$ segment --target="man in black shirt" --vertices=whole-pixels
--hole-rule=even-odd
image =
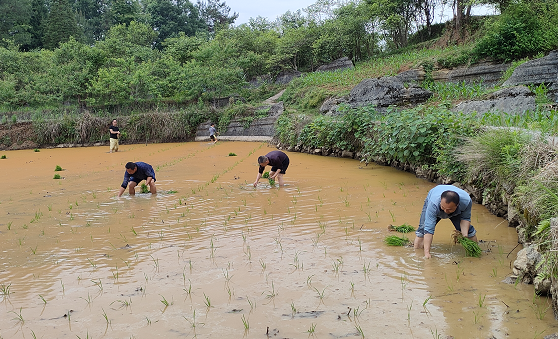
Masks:
[[[119,141],[120,132],[118,127],[117,126],[117,121],[118,120],[114,119],[111,126],[110,127],[110,153],[118,151]]]
[[[288,156],[284,153],[280,151],[272,151],[265,155],[258,158],[259,168],[259,172],[255,181],[254,186],[256,187],[260,178],[261,178],[265,168],[268,165],[273,166],[269,173],[269,178],[275,180],[277,177],[278,179],[279,186],[284,186],[283,177],[289,165],[289,160]]]

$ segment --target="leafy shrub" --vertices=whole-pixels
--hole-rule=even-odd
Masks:
[[[518,2],[512,2],[497,20],[491,23],[487,33],[478,43],[475,48],[474,53],[480,57],[490,57],[502,61],[510,61],[534,55],[540,52],[547,52],[558,47],[558,6],[557,2],[549,0],[544,1]]]
[[[452,112],[446,109],[438,107],[426,108],[417,107],[413,109],[400,111],[388,110],[387,115],[381,119],[381,123],[374,125],[371,132],[371,137],[366,140],[364,148],[364,156],[366,160],[372,160],[376,157],[382,157],[389,161],[395,160],[404,163],[432,166],[438,161],[436,145],[443,148],[449,143],[453,143],[456,136],[469,135],[474,132],[474,117]]]

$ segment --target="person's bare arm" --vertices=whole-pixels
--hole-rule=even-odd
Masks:
[[[122,187],[122,185],[119,190],[118,197],[121,197],[124,192],[124,191],[127,189]]]
[[[258,183],[258,182],[262,176],[263,175],[259,172],[255,181],[253,185],[255,186],[253,187],[256,187]]]
[[[430,258],[431,258],[430,250],[433,239],[433,235],[425,232],[423,240],[424,252],[425,257],[429,259]]]
[[[468,220],[461,220],[460,222],[460,226],[461,232],[464,237],[468,237],[468,233],[470,226],[470,221]]]

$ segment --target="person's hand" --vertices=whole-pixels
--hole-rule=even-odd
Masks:
[[[255,181],[253,184],[254,187],[256,187],[258,183],[258,181]]]

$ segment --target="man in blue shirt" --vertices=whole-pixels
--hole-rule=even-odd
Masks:
[[[125,166],[126,169],[123,182],[120,188],[118,196],[120,197],[124,192],[128,186],[130,195],[135,195],[135,188],[142,180],[146,180],[146,184],[149,188],[152,194],[156,194],[157,192],[155,184],[156,179],[154,171],[151,165],[143,162],[128,162]]]
[[[467,237],[471,240],[477,242],[476,231],[470,222],[471,216],[472,201],[468,193],[463,190],[452,185],[438,185],[429,191],[424,203],[418,229],[417,228],[414,244],[415,249],[424,248],[424,254],[426,258],[431,258],[430,249],[432,242],[436,224],[442,219],[450,219],[456,230],[460,231],[463,236]]]

